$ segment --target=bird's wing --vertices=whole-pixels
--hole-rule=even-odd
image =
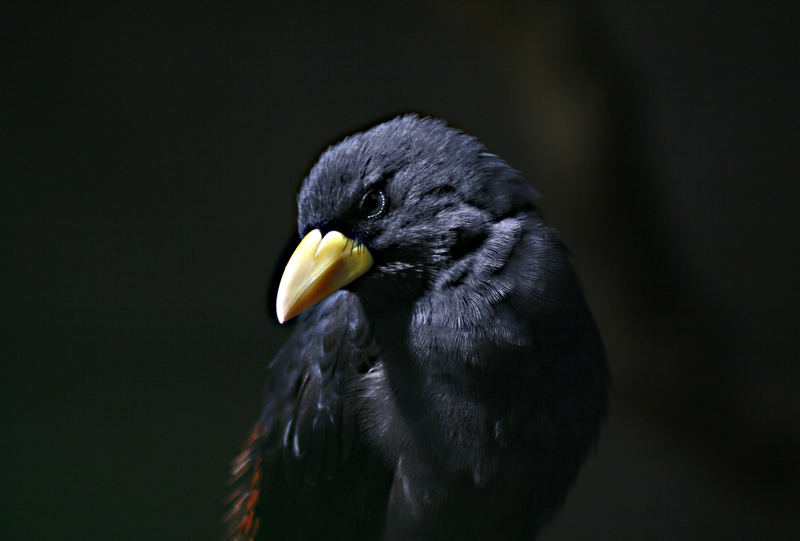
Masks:
[[[253,539],[260,528],[270,528],[268,524],[258,524],[273,511],[274,505],[265,503],[265,499],[281,498],[286,502],[307,493],[306,487],[328,483],[338,475],[349,457],[358,447],[350,388],[355,378],[366,372],[376,360],[377,353],[365,315],[358,299],[350,292],[342,291],[333,295],[300,317],[292,335],[269,366],[263,413],[255,425],[243,451],[234,461],[232,472],[233,490],[227,520],[229,539]]]

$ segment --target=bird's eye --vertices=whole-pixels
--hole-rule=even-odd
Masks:
[[[378,217],[383,214],[386,208],[386,197],[382,189],[372,189],[363,196],[359,204],[359,209],[364,216],[369,219],[373,219]]]

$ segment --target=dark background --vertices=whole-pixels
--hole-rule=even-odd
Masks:
[[[615,384],[612,413],[598,448],[544,539],[790,539],[800,530],[800,415],[798,342],[798,127],[798,10],[792,4],[727,2],[713,9],[696,2],[644,3],[597,1],[560,3],[352,4],[347,7],[136,6],[80,8],[5,5],[0,10],[3,83],[0,87],[4,234],[2,337],[2,538],[159,539],[219,539],[228,465],[258,413],[266,364],[285,336],[264,312],[265,291],[279,251],[293,230],[295,190],[320,150],[341,136],[403,110],[435,114],[476,135],[541,189],[546,214],[568,242],[608,347]]]

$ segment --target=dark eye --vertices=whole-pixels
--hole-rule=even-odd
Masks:
[[[359,204],[359,208],[362,214],[369,219],[373,219],[383,214],[386,207],[386,197],[384,193],[381,189],[372,189],[363,196]]]

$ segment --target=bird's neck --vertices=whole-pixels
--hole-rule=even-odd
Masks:
[[[381,346],[383,351],[394,351],[401,352],[407,350],[406,342],[409,323],[413,305],[413,301],[407,300],[397,300],[391,303],[381,302],[371,302],[367,300],[362,300],[362,304],[368,320],[371,322],[373,334],[377,343]]]

